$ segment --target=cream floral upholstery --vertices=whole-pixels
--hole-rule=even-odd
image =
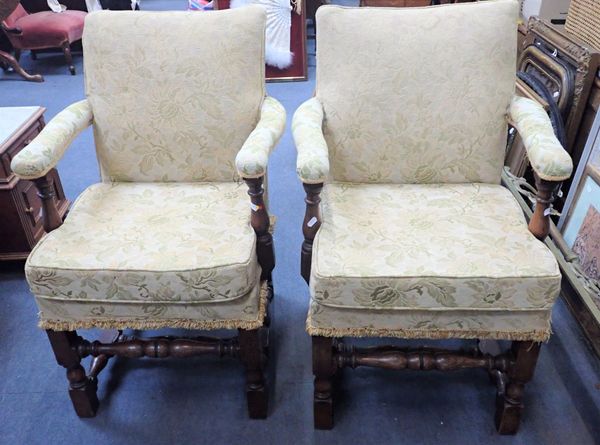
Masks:
[[[314,242],[311,283],[312,306],[309,333],[323,336],[321,313],[338,329],[355,327],[376,329],[380,322],[401,330],[417,329],[417,335],[402,331],[404,337],[420,336],[424,329],[446,332],[453,330],[463,335],[476,328],[480,337],[490,336],[499,337],[494,324],[506,331],[502,338],[513,338],[514,327],[521,333],[545,338],[548,332],[547,316],[560,290],[560,273],[553,254],[529,232],[521,209],[509,191],[500,185],[472,184],[444,184],[412,185],[331,183],[326,185],[322,195],[323,223]],[[348,311],[377,313],[377,325],[352,325],[344,314]],[[526,324],[509,327],[505,323],[512,313],[523,313],[520,317]],[[478,322],[479,316],[490,320],[490,326]],[[461,324],[456,324],[457,316],[469,320]],[[535,322],[530,330],[528,325],[530,316]],[[454,315],[440,316],[443,311]]]
[[[323,131],[329,150],[332,179],[337,181],[383,183],[453,183],[476,182],[499,183],[503,164],[507,125],[505,116],[513,94],[515,81],[517,2],[498,1],[433,8],[319,8],[317,21],[322,25],[319,30],[316,75],[316,95],[324,110]]]
[[[541,341],[549,338],[551,309],[560,291],[560,272],[553,254],[530,233],[521,209],[509,191],[500,186],[509,117],[523,135],[535,171],[544,179],[561,180],[571,175],[571,160],[553,136],[548,116],[527,101],[514,98],[517,1],[503,0],[431,8],[359,8],[323,7],[318,10],[317,83],[315,96],[299,107],[291,125],[298,152],[297,173],[304,184],[326,183],[321,194],[322,223],[313,243],[310,283],[311,300],[306,330],[312,335],[333,337],[354,336],[395,336],[407,338],[488,338]],[[464,33],[464,22],[469,21],[469,33]],[[439,41],[457,43],[440,46]]]
[[[34,179],[42,176],[54,168],[75,137],[92,123],[93,115],[88,100],[82,100],[71,105],[56,115],[42,130],[32,143],[28,145],[26,150],[21,151],[13,160],[11,164],[12,170],[23,179]]]
[[[264,82],[264,66],[256,62],[264,60],[264,34],[265,12],[259,5],[240,9],[219,11],[209,14],[182,12],[157,13],[138,11],[133,20],[129,12],[101,12],[90,14],[86,20],[83,41],[87,96],[94,112],[94,135],[103,178],[114,181],[228,181],[236,178],[235,157],[258,122],[265,93]]]
[[[569,178],[572,172],[573,164],[569,155],[564,149],[556,137],[546,112],[540,104],[532,100],[523,97],[515,96],[510,104],[509,117],[517,129],[524,143],[533,170],[543,179],[553,181],[561,181]]]
[[[229,183],[107,183],[90,186],[77,200],[64,224],[47,235],[36,247],[28,259],[26,266],[27,279],[40,307],[41,326],[54,326],[56,321],[76,320],[80,326],[110,312],[123,316],[112,305],[127,309],[126,315],[140,318],[152,316],[157,327],[163,317],[177,318],[171,312],[187,318],[211,320],[222,311],[230,316],[242,317],[249,322],[262,323],[258,318],[259,301],[258,295],[260,268],[257,263],[255,249],[255,235],[249,220],[247,189],[244,184]]]
[[[302,181],[306,183],[319,183],[324,181],[328,177],[330,168],[328,152],[328,147],[323,134],[322,128],[324,115],[322,105],[315,96],[301,105],[294,114],[292,125],[293,136],[298,151],[297,166],[297,172]]]
[[[239,175],[246,178],[254,178],[262,176],[266,174],[267,164],[269,153],[277,143],[284,131],[286,122],[286,113],[284,107],[277,101],[271,97],[267,97],[262,105],[260,119],[256,127],[251,133],[236,156],[236,165]]]
[[[30,255],[26,265],[27,278],[40,310],[40,327],[62,331],[91,327],[148,329],[161,327],[254,329],[262,326],[268,294],[257,258],[257,237],[250,223],[250,198],[238,175],[254,179],[266,173],[268,157],[285,128],[285,110],[275,99],[264,96],[264,42],[265,12],[260,6],[241,9],[203,14],[179,12],[160,13],[140,12],[136,14],[104,11],[87,15],[84,39],[87,99],[72,105],[52,119],[39,136],[12,160],[12,170],[25,179],[39,178],[55,166],[75,136],[92,123],[103,182],[90,186],[77,200],[63,224],[45,236]],[[211,44],[207,46],[205,36],[211,35]],[[158,32],[178,28],[178,32]]]

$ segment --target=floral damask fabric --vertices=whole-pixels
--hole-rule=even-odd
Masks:
[[[93,115],[88,100],[82,100],[69,106],[55,116],[50,121],[35,138],[35,139],[16,155],[11,162],[11,170],[22,179],[36,179],[44,175],[54,168],[75,137],[92,123]]]
[[[141,182],[164,181],[186,182],[201,181],[231,181],[237,177],[234,158],[257,123],[265,94],[264,79],[264,55],[265,11],[259,6],[252,5],[236,10],[215,11],[208,14],[193,12],[152,12],[138,11],[134,14],[118,11],[102,11],[89,14],[86,20],[83,41],[87,96],[94,112],[94,131],[97,151],[104,180]]]
[[[256,127],[251,133],[236,156],[235,162],[238,173],[241,177],[252,178],[263,176],[266,172],[269,155],[281,137],[285,129],[286,119],[286,115],[285,108],[275,99],[270,97],[266,97],[261,108],[260,119]]]
[[[297,173],[303,183],[320,183],[325,181],[329,174],[330,169],[327,144],[324,138],[322,129],[323,121],[323,107],[317,98],[313,97],[301,105],[295,112],[292,123],[292,130],[294,139],[298,154],[297,159]]]
[[[260,273],[255,250],[255,234],[250,224],[250,208],[245,186],[234,183],[102,183],[91,186],[79,197],[62,226],[46,235],[34,249],[26,263],[26,274],[32,293],[48,307],[55,301],[60,305],[64,302],[90,303],[90,307],[118,305],[164,304],[171,305],[229,302],[245,297],[256,287]]]
[[[518,1],[502,0],[428,8],[347,8],[327,6],[318,9],[317,64],[316,96],[324,108],[323,128],[329,151],[332,178],[337,181],[380,183],[454,183],[479,182],[499,184],[505,150],[507,125],[505,116],[514,91],[515,78]]]
[[[551,181],[560,181],[568,179],[572,173],[573,165],[571,157],[562,146],[556,137],[547,113],[539,103],[527,98],[516,96],[512,100],[509,110],[509,117],[522,138],[531,166],[540,178]]]
[[[306,325],[308,333],[315,336],[340,337],[389,337],[443,339],[450,338],[523,340],[546,341],[551,335],[550,321],[551,317],[551,310],[531,311],[513,311],[509,310],[493,311],[464,310],[456,311],[436,311],[418,310],[402,311],[381,309],[375,310],[354,309],[325,306],[311,299]]]
[[[311,300],[319,305],[340,310],[353,309],[376,313],[381,310],[402,312],[406,311],[457,312],[472,311],[474,323],[478,315],[501,311],[520,312],[549,312],[560,290],[560,272],[553,254],[529,232],[521,209],[507,189],[498,185],[478,184],[412,185],[334,183],[325,185],[322,195],[322,224],[314,242],[311,283]]]
[[[165,327],[191,329],[255,329],[263,325],[266,306],[266,283],[259,283],[257,274],[255,285],[245,294],[228,301],[130,301],[62,299],[44,295],[34,295],[39,311],[39,327],[44,329],[69,330],[88,328],[125,329],[157,329]]]

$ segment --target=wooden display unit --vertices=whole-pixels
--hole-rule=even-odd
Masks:
[[[0,107],[0,261],[7,260],[22,260],[28,257],[31,250],[44,234],[41,210],[41,201],[37,194],[35,186],[31,181],[21,180],[13,173],[10,167],[11,160],[22,149],[31,142],[44,126],[44,117],[45,107],[12,107],[4,108]],[[58,210],[62,219],[66,214],[70,203],[65,197],[57,171],[53,170],[48,174],[53,181],[53,188]]]

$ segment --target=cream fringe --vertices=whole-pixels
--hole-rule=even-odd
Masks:
[[[491,331],[481,330],[428,330],[406,329],[379,329],[367,327],[351,328],[325,328],[312,326],[310,313],[306,322],[306,330],[310,336],[318,336],[339,338],[344,337],[391,337],[409,339],[489,339],[502,340],[523,341],[546,342],[550,337],[552,332],[550,327],[545,330],[523,331],[501,331],[495,330]]]
[[[79,329],[90,329],[94,328],[103,329],[137,329],[142,330],[166,328],[176,328],[202,330],[231,329],[242,329],[249,330],[259,328],[263,326],[264,319],[266,312],[268,298],[268,289],[266,281],[261,284],[259,299],[259,312],[256,320],[229,319],[219,320],[170,319],[142,319],[138,318],[130,319],[125,318],[117,319],[92,319],[65,321],[59,320],[46,320],[40,319],[38,326],[43,329],[49,329],[57,331],[71,331]]]

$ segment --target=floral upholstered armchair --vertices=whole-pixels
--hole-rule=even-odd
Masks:
[[[291,125],[298,153],[297,171],[307,193],[301,273],[310,286],[310,305],[306,327],[313,340],[314,400],[315,427],[333,427],[332,377],[340,367],[372,366],[393,369],[448,370],[469,367],[484,367],[498,382],[496,424],[500,433],[516,433],[520,420],[524,384],[532,377],[541,342],[549,339],[552,306],[560,291],[561,276],[556,260],[542,241],[548,234],[549,208],[560,182],[570,176],[573,163],[554,135],[548,116],[536,102],[514,96],[518,1],[504,0],[423,8],[389,9],[322,7],[317,12],[317,83],[315,96],[297,109]],[[535,213],[528,226],[518,202],[500,183],[509,120],[521,133],[536,176],[538,193]],[[342,344],[342,337],[387,337],[436,339],[512,339],[513,349],[498,356],[434,349],[408,350],[396,347],[356,348]]]
[[[203,14],[183,12],[156,13],[96,12],[87,16],[83,40],[87,98],[68,107],[51,120],[39,136],[12,160],[12,168],[21,178],[34,180],[42,198],[47,235],[38,244],[26,262],[26,276],[40,311],[39,327],[46,329],[58,362],[68,370],[69,392],[78,416],[92,417],[97,409],[96,376],[113,354],[131,357],[184,357],[209,353],[239,357],[245,366],[250,417],[267,416],[267,392],[263,372],[266,356],[265,315],[272,295],[271,274],[275,260],[262,186],[269,156],[285,128],[285,109],[273,98],[265,97],[264,60],[265,12],[259,7],[248,8]],[[82,192],[63,224],[57,215],[48,171],[55,166],[77,133],[92,125],[102,180]],[[89,342],[74,333],[78,328],[135,329],[179,328],[196,329],[239,329],[239,336],[224,339],[200,337],[134,339],[117,334],[114,342]],[[87,376],[79,361],[90,354],[95,358]],[[205,35],[211,35],[211,45],[205,44]]]

